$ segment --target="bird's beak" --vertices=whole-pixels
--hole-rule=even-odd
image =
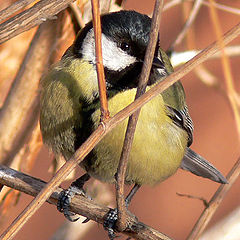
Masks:
[[[165,69],[164,63],[159,59],[160,58],[155,57],[154,56],[152,66],[156,68]]]

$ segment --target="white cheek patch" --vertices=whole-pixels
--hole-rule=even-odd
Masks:
[[[103,34],[102,35],[102,47],[103,63],[104,67],[108,68],[110,70],[116,71],[120,71],[124,69],[128,66],[132,64],[137,61],[135,57],[129,55],[117,46],[116,42],[113,41],[108,38]],[[93,29],[91,29],[87,34],[83,42],[81,52],[83,54],[83,58],[95,64],[96,64],[95,46],[94,33]]]

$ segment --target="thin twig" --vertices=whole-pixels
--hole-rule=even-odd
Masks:
[[[197,55],[200,51],[201,50],[197,50],[191,49],[193,50],[179,52],[175,51],[172,53],[171,58],[171,62],[174,68],[180,65],[185,63]],[[232,57],[239,57],[240,55],[240,46],[238,45],[234,46],[224,47],[225,53],[226,55]],[[218,52],[210,57],[209,60],[214,59],[221,57],[221,54]]]
[[[214,0],[210,0],[210,12],[212,21],[214,24],[214,28],[216,35],[217,39],[219,40],[219,44],[221,49],[221,56],[222,54],[221,60],[223,68],[225,81],[226,83],[227,90],[227,94],[234,116],[237,130],[238,134],[238,138],[240,141],[240,114],[236,100],[235,96],[236,94],[236,90],[235,90],[233,78],[231,70],[230,63],[228,56],[225,54],[225,50],[224,48],[225,46],[222,40],[222,32],[221,27],[218,16],[216,10],[214,6]]]
[[[195,57],[181,67],[175,72],[159,83],[141,96],[132,103],[118,113],[103,124],[98,127],[80,147],[75,153],[71,159],[65,163],[57,173],[45,186],[37,196],[17,218],[13,222],[8,228],[1,236],[3,240],[9,240],[13,238],[22,227],[30,218],[50,196],[52,193],[70,173],[84,158],[104,136],[121,122],[140,108],[156,96],[173,84],[192,70],[197,66],[205,61],[212,55],[219,51],[220,47],[218,41],[210,45]],[[240,23],[231,29],[224,35],[223,40],[224,44],[227,44],[240,35]]]
[[[213,239],[218,240],[222,239],[231,240],[238,240],[238,239],[240,235],[240,206],[236,206],[233,210],[216,223],[207,230],[202,235],[199,240],[208,240]]]
[[[188,30],[191,26],[196,18],[199,11],[201,7],[202,3],[203,0],[196,0],[194,3],[192,10],[188,18],[181,31],[173,43],[171,47],[172,48],[174,48],[181,43],[185,36]]]
[[[240,157],[228,175],[227,179],[229,180],[229,184],[225,186],[220,186],[209,203],[209,207],[205,209],[198,220],[193,229],[188,237],[189,240],[198,239],[206,227],[210,220],[222,201],[224,197],[228,191],[239,175],[240,171]],[[223,49],[225,45],[221,35],[221,29],[218,17],[215,8],[213,4],[213,0],[210,0],[210,11],[212,22],[214,23],[214,27],[222,55],[222,58],[221,58],[224,71],[225,79],[227,87],[227,94],[231,107],[233,111],[238,132],[238,137],[240,140],[240,119],[239,112],[235,97],[234,97],[236,93],[233,82],[231,71],[229,60]]]
[[[230,7],[226,5],[214,2],[213,5],[216,8],[224,11],[227,12],[234,14],[240,15],[240,9],[236,8]],[[203,4],[207,6],[210,6],[211,3],[208,1],[203,1]]]
[[[93,23],[95,39],[96,62],[98,80],[99,94],[100,99],[101,119],[102,122],[105,122],[106,119],[109,118],[108,103],[107,101],[106,86],[104,71],[103,63],[102,50],[102,46],[101,41],[102,37],[101,30],[101,22],[99,8],[100,10],[99,4],[99,0],[91,0],[92,8]]]
[[[187,194],[177,193],[175,194],[179,195],[177,196],[184,197],[192,199],[196,199],[202,201],[205,207],[208,207],[209,205],[206,199],[202,197],[195,196]]]
[[[122,231],[126,226],[126,222],[127,216],[124,197],[124,191],[125,175],[127,167],[127,164],[129,157],[132,145],[138,119],[140,113],[140,109],[134,113],[129,119],[126,132],[121,155],[118,167],[117,173],[116,194],[118,213],[118,228]],[[163,0],[156,0],[153,15],[150,33],[149,39],[149,43],[147,47],[143,65],[141,74],[139,80],[137,91],[135,98],[136,99],[142,95],[145,92],[150,73],[151,68],[157,42],[160,24],[161,14],[163,6]]]
[[[230,171],[227,176],[228,184],[222,185],[220,186],[213,196],[209,203],[209,207],[205,208],[190,234],[189,235],[187,239],[188,240],[195,240],[199,239],[200,236],[206,227],[215,212],[224,198],[227,193],[230,189],[239,176],[240,172],[240,157]]]
[[[73,12],[78,24],[80,28],[83,28],[85,25],[84,21],[83,21],[81,12],[76,2],[72,3],[69,4],[69,5],[72,11]]]
[[[66,8],[67,8],[68,4],[74,1],[75,0],[64,0],[66,1],[58,0],[42,0],[38,2],[34,5],[34,6],[20,13],[6,21],[0,25],[0,44],[16,36],[21,33],[26,31],[44,22],[48,19],[52,19],[55,15]]]
[[[216,8],[221,10],[227,12],[234,14],[240,15],[240,9],[236,8],[230,7],[226,5],[218,3],[215,2],[214,4],[214,8],[215,6]],[[182,3],[182,0],[173,0],[165,4],[163,11],[166,11],[179,4]],[[202,3],[203,5],[208,6],[210,5],[209,1],[203,0]],[[192,2],[196,0],[188,0],[188,2]]]
[[[0,12],[0,21],[1,23],[4,19],[5,20],[16,13],[18,11],[24,8],[35,1],[36,0],[20,0],[18,1],[17,1],[12,4],[6,8],[1,11]]]

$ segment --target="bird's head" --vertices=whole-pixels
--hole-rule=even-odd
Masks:
[[[102,32],[102,48],[103,62],[106,78],[108,88],[124,89],[137,87],[139,76],[141,72],[145,54],[149,39],[151,24],[151,20],[148,16],[132,11],[120,11],[101,16]],[[81,30],[76,39],[73,46],[74,46],[73,51],[75,56],[83,59],[96,66],[95,45],[93,25],[91,21]],[[166,64],[165,58],[161,55],[165,54],[159,47],[159,39],[157,42],[156,49],[151,72],[148,84],[149,85],[153,84],[158,79],[168,74],[165,66]]]

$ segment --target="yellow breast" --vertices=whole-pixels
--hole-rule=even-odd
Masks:
[[[164,103],[161,95],[159,95],[144,106],[141,110],[140,116],[138,121],[131,152],[126,175],[126,181],[131,183],[146,184],[153,185],[164,180],[176,172],[182,160],[187,144],[187,133],[172,123],[172,120],[166,115]],[[123,144],[127,123],[127,119],[119,125],[104,137],[104,138],[95,148],[96,159],[88,168],[89,173],[100,180],[110,182],[114,181],[114,176],[116,172]],[[109,110],[112,116],[125,107],[134,100],[136,90],[132,89],[118,94],[109,100]],[[93,114],[92,119],[96,123],[95,128],[99,122],[99,117],[100,113],[99,110]]]

